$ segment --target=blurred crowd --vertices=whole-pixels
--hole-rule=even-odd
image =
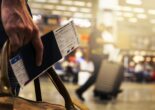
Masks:
[[[155,81],[155,69],[153,65],[148,62],[142,61],[135,63],[131,61],[129,64],[130,65],[126,68],[125,73],[126,78],[131,81],[142,82],[151,82]]]

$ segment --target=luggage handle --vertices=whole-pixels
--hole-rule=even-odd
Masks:
[[[0,61],[2,62],[0,62],[1,64],[1,69],[0,73],[1,71],[0,78],[0,95],[8,96],[12,96],[13,98],[13,94],[12,92],[10,83],[8,73],[8,63],[10,51],[10,48],[9,41],[6,41],[4,44],[2,49]],[[67,90],[60,79],[56,73],[53,68],[51,68],[48,70],[48,74],[51,80],[54,84],[56,88],[63,97],[65,101],[65,104],[66,110],[77,110],[74,106],[74,105],[69,94]]]

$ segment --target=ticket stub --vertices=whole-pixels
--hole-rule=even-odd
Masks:
[[[62,56],[64,57],[69,54],[73,50],[79,46],[79,42],[76,31],[74,25],[73,21],[70,22],[62,27],[58,29],[54,30],[54,34],[59,48]]]
[[[29,81],[29,77],[28,76],[24,65],[23,60],[20,55],[18,55],[16,56],[10,60],[10,63],[12,67],[13,72],[14,72],[17,79],[21,86],[22,86],[27,82]]]

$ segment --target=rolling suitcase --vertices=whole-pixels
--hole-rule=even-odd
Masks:
[[[121,83],[123,79],[123,66],[121,64],[114,62],[106,60],[102,62],[99,72],[95,85],[94,94],[94,96],[99,96],[101,99],[110,100],[113,98],[116,98],[118,94],[119,93],[121,92],[120,87]]]

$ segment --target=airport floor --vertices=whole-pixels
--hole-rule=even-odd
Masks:
[[[144,83],[141,84],[128,82],[123,82],[122,86],[120,87],[124,90],[123,91],[118,97],[116,100],[113,100],[109,102],[102,101],[98,98],[94,98],[93,93],[93,91],[92,93],[94,87],[91,87],[84,95],[86,101],[83,103],[88,106],[89,110],[155,110],[155,83],[148,84]],[[45,78],[40,78],[41,82],[42,92],[43,101],[45,101],[58,104],[63,104],[64,102],[62,98],[59,94],[55,88],[53,84],[51,84],[50,80]],[[33,86],[33,82],[20,90],[20,96],[25,97],[25,98],[35,100],[34,90]],[[75,94],[75,90],[78,86],[77,85],[65,83],[65,85],[70,93],[72,97],[72,98],[77,100],[77,98]]]

